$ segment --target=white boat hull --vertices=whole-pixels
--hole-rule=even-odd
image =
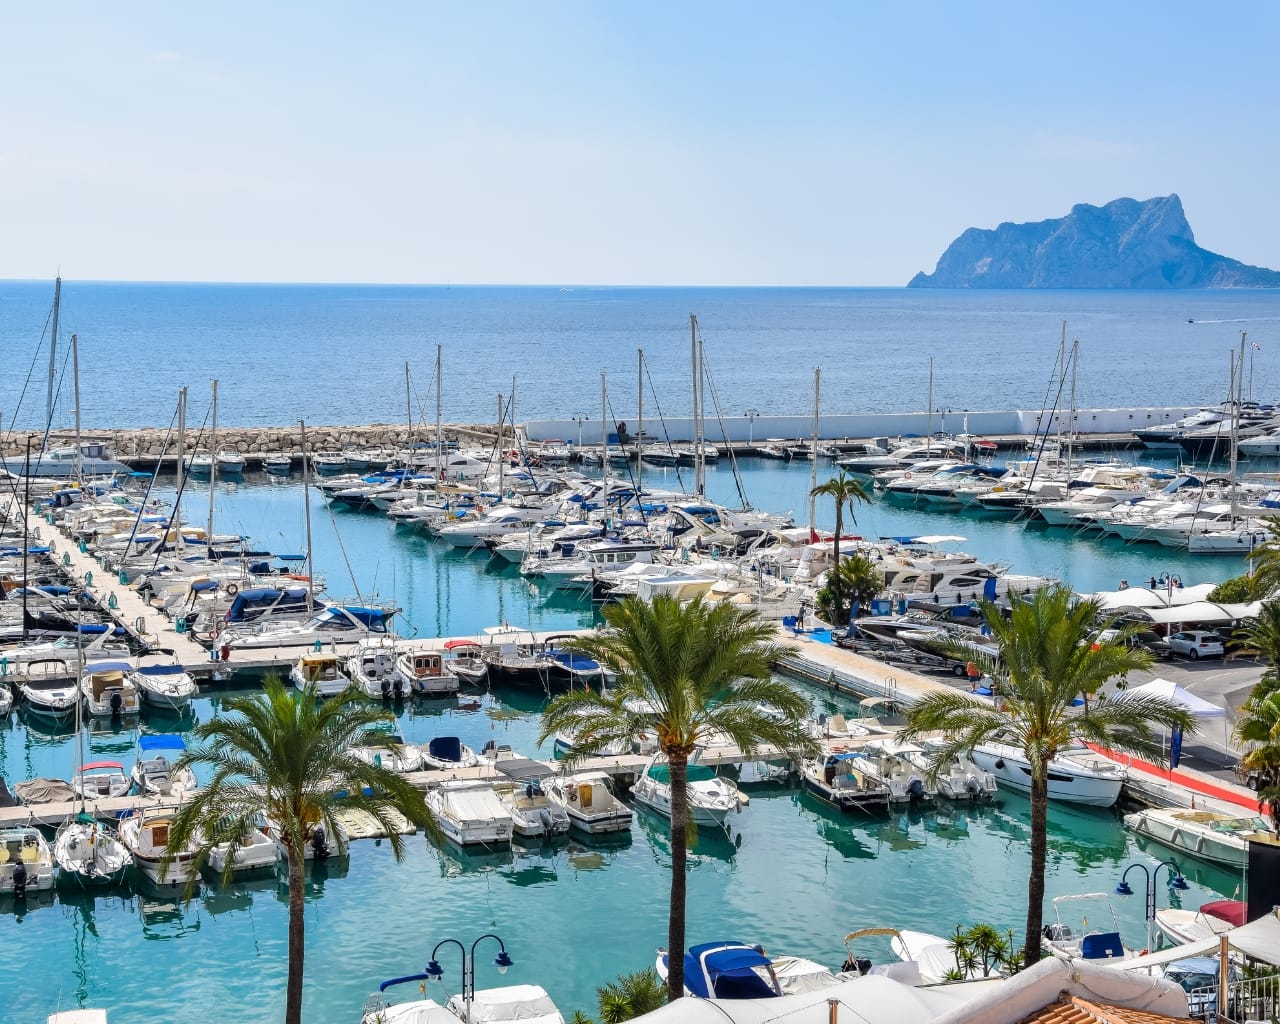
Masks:
[[[1050,800],[1100,807],[1112,807],[1118,799],[1125,779],[1123,771],[1098,775],[1082,765],[1056,760],[1050,763],[1048,794]],[[1030,768],[1028,762],[1016,749],[997,744],[975,747],[971,756],[973,763],[994,775],[997,782],[1030,795]]]

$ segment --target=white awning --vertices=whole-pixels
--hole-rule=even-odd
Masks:
[[[1177,605],[1166,608],[1157,608],[1145,609],[1145,614],[1155,623],[1161,624],[1184,623],[1226,623],[1234,621],[1240,617],[1228,607],[1205,601],[1201,601],[1183,605]]]
[[[1128,688],[1125,692],[1129,694],[1147,695],[1159,697],[1179,703],[1189,710],[1195,718],[1212,718],[1225,717],[1226,713],[1225,709],[1202,698],[1170,680],[1157,678],[1146,683]]]

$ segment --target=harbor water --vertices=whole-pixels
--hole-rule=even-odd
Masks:
[[[477,985],[542,983],[565,1012],[594,1010],[594,989],[619,973],[645,968],[665,941],[669,856],[663,821],[641,812],[629,838],[595,843],[580,840],[482,855],[432,847],[422,835],[407,837],[405,862],[396,864],[387,841],[353,842],[349,866],[330,868],[308,882],[306,1017],[319,1022],[357,1021],[365,998],[384,978],[421,972],[440,938],[500,934],[517,965],[502,979],[486,965],[497,947],[480,946]],[[988,922],[1021,936],[1025,907],[1029,805],[1009,792],[987,807],[951,807],[871,821],[829,813],[793,787],[757,785],[727,836],[702,834],[691,859],[688,940],[739,939],[837,966],[844,960],[843,934],[868,926],[893,926],[946,934],[962,923]],[[280,1019],[286,968],[287,889],[270,877],[224,887],[209,883],[188,905],[172,894],[121,891],[94,897],[71,893],[0,903],[0,1003],[13,1021],[37,1020],[55,1008],[109,1005],[113,1024],[206,1022],[212,1013],[251,1023]],[[401,631],[418,637],[472,634],[499,621],[541,629],[581,627],[596,621],[595,609],[568,595],[544,593],[514,570],[394,526],[379,515],[329,510],[314,492],[311,507],[316,563],[334,596],[378,593],[402,606]],[[857,506],[854,532],[866,536],[954,534],[978,557],[1008,561],[1015,571],[1059,575],[1084,592],[1174,571],[1189,583],[1226,577],[1242,570],[1241,559],[1191,556],[1148,545],[1111,544],[1003,520],[899,508],[878,502]],[[1163,860],[1160,848],[1145,849],[1121,827],[1117,813],[1052,808],[1047,896],[1112,891],[1127,863]],[[461,702],[409,703],[396,710],[403,735],[412,742],[452,734],[477,750],[489,739],[527,754],[550,754],[535,745],[542,701],[537,695],[502,691]],[[299,482],[252,478],[216,488],[214,526],[282,553],[304,548],[304,506]],[[0,765],[7,780],[71,774],[74,756],[71,731],[52,734],[21,713],[0,730]],[[742,483],[753,505],[806,518],[809,466],[743,460]],[[1238,877],[1189,862],[1184,907],[1238,893]],[[234,684],[219,684],[196,700],[193,719],[147,718],[147,730],[184,731],[216,714]],[[136,731],[91,734],[88,756],[132,762]],[[1146,945],[1142,900],[1112,897],[1128,944]],[[726,460],[707,477],[710,494],[737,505],[737,487]],[[461,965],[449,949],[441,952],[446,985],[428,987],[438,1001],[461,988]],[[193,481],[183,503],[188,520],[204,522],[209,486]],[[855,713],[854,699],[807,688],[819,711]],[[645,469],[653,486],[678,485],[676,470]],[[857,951],[883,961],[889,949],[872,944]],[[831,505],[819,502],[819,525],[832,525]]]

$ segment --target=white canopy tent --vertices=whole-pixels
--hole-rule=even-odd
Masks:
[[[1098,601],[1103,611],[1120,611],[1131,609],[1169,608],[1205,601],[1216,587],[1214,583],[1204,583],[1186,587],[1129,587],[1114,591],[1100,591],[1085,596],[1090,599]]]
[[[1179,704],[1186,708],[1198,722],[1207,719],[1220,719],[1222,723],[1222,733],[1221,750],[1230,750],[1229,735],[1230,726],[1226,709],[1202,698],[1173,681],[1161,678],[1155,678],[1146,683],[1128,688],[1126,693],[1164,698]]]

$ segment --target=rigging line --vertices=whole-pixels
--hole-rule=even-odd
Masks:
[[[628,480],[635,495],[636,507],[646,525],[648,525],[648,516],[644,510],[640,492],[630,460],[625,463]],[[618,418],[613,406],[611,398],[606,398],[610,418],[617,424]],[[602,472],[607,473],[607,467],[603,462],[604,451],[602,447]],[[604,493],[606,512],[609,504],[608,494]],[[622,506],[620,501],[618,509],[619,514],[622,515]]]
[[[365,603],[347,552],[343,543],[331,503],[325,502],[325,506],[341,553],[353,586],[357,599],[361,604]],[[309,564],[308,568],[314,576],[314,568]],[[308,552],[308,559],[312,554]]]
[[[180,509],[180,501],[186,485],[190,478],[190,474],[183,472],[179,466],[179,476],[181,482],[174,499],[174,513],[176,517]],[[206,410],[205,419],[198,432],[195,443],[192,449],[193,454],[198,451],[200,442],[204,435],[204,429],[210,418],[212,412],[211,407]],[[153,474],[142,503],[143,509],[158,475],[159,461],[158,457],[157,462],[157,472]],[[157,551],[151,567],[154,572],[158,565],[160,559],[161,551]],[[209,554],[211,547],[211,538],[206,538],[206,556],[210,561]],[[210,484],[211,488],[215,485],[211,477]],[[176,408],[174,416],[176,420],[177,413]],[[167,436],[165,445],[167,449]],[[137,524],[135,523],[135,533]]]
[[[33,354],[32,361],[18,399],[17,405],[12,411],[8,433],[11,436],[16,425],[18,415],[29,386],[44,345],[53,314],[53,309],[51,305],[37,348]],[[3,424],[0,422],[0,432],[3,432]]]
[[[661,408],[656,389],[653,382],[647,361],[645,367],[645,374],[662,429],[662,433],[669,452],[673,451],[664,416]],[[682,493],[685,487],[679,465],[678,460],[675,465],[677,482]],[[638,445],[637,460],[644,456]]]
[[[161,456],[157,456],[156,471],[152,474],[144,493],[128,539],[124,547],[121,557],[121,565],[129,557],[129,553],[136,537],[141,520],[146,510],[160,467]],[[178,412],[176,406],[174,414],[165,437],[165,441],[161,449],[161,453],[167,450],[168,444]],[[169,529],[180,529],[180,521],[175,525],[177,507],[175,503],[175,515],[170,517],[165,531],[166,535]],[[164,541],[157,546],[156,557],[156,563],[164,546]],[[153,571],[157,564],[153,562]]]
[[[698,332],[700,346],[701,360],[705,381],[709,388],[716,413],[716,421],[720,427],[722,439],[727,437],[723,414],[711,369],[706,358],[702,343],[701,328]],[[738,467],[734,446],[726,441],[732,471],[736,487],[743,509],[750,511],[752,507],[745,491],[745,486]]]

